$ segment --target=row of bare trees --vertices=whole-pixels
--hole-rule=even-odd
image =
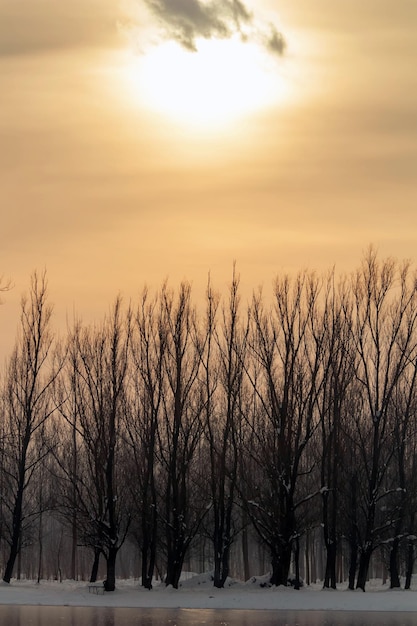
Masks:
[[[249,572],[248,534],[253,532],[269,551],[272,585],[286,584],[293,566],[296,587],[300,584],[300,542],[320,527],[326,558],[323,580],[326,587],[336,587],[338,558],[342,552],[349,558],[349,587],[365,589],[372,557],[378,550],[387,556],[392,587],[400,586],[400,573],[404,571],[409,588],[415,558],[417,494],[417,276],[410,264],[382,258],[371,248],[354,274],[337,278],[333,271],[323,277],[307,271],[276,278],[270,304],[259,290],[247,307],[242,305],[235,269],[227,297],[221,299],[209,281],[204,309],[194,307],[188,283],[173,291],[165,283],[156,295],[144,290],[136,307],[124,307],[119,297],[102,323],[87,326],[77,319],[63,339],[53,335],[45,275],[33,274],[29,295],[22,300],[20,332],[2,379],[0,438],[0,540],[7,548],[3,579],[10,582],[18,556],[31,541],[43,549],[42,516],[53,515],[66,530],[71,542],[71,577],[76,578],[77,549],[82,545],[91,551],[93,581],[102,557],[106,564],[106,590],[115,589],[117,556],[127,537],[140,550],[142,585],[151,588],[157,562],[163,565],[166,584],[177,588],[186,556],[197,542],[210,541],[215,585],[222,588],[229,574],[231,549],[240,537],[245,574]]]

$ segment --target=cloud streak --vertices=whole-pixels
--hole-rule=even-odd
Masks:
[[[197,51],[197,39],[201,38],[206,39],[218,38],[225,39],[238,35],[245,41],[257,41],[262,43],[270,53],[281,55],[285,52],[285,39],[283,35],[274,24],[264,25],[247,6],[240,0],[145,0],[146,5],[151,13],[156,17],[166,37],[177,41],[188,50]]]

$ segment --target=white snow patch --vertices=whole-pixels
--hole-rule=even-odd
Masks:
[[[117,580],[117,590],[99,595],[89,593],[87,582],[63,581],[43,581],[39,584],[32,581],[12,581],[10,585],[4,583],[0,584],[0,604],[7,605],[92,606],[120,607],[218,609],[324,610],[345,611],[417,611],[417,594],[415,584],[411,591],[391,590],[380,581],[372,581],[368,584],[366,592],[348,590],[346,585],[340,585],[338,590],[323,590],[321,584],[305,586],[300,591],[284,587],[260,588],[259,583],[268,577],[258,577],[245,583],[231,579],[231,586],[224,589],[214,589],[212,582],[212,573],[195,576],[182,581],[180,589],[167,588],[161,583],[156,583],[151,591],[142,588],[137,580]]]

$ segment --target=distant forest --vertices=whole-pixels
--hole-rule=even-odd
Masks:
[[[133,305],[116,298],[104,319],[90,326],[76,320],[63,338],[54,331],[46,274],[33,273],[27,295],[22,299],[19,333],[1,375],[0,448],[0,566],[4,582],[14,577],[105,580],[105,589],[114,591],[117,577],[136,577],[149,589],[155,576],[177,589],[183,569],[213,571],[213,585],[223,587],[230,575],[246,579],[269,571],[271,585],[299,585],[321,580],[326,588],[347,580],[351,589],[364,589],[371,575],[387,576],[392,587],[410,586],[417,545],[417,274],[411,263],[382,258],[371,247],[353,273],[339,276],[333,271],[320,275],[309,271],[277,276],[268,303],[260,290],[243,306],[235,268],[228,293],[219,295],[209,280],[204,304],[194,305],[190,284],[184,283],[173,289],[166,283],[154,292],[145,289]]]

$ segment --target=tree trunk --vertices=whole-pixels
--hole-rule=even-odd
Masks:
[[[244,517],[242,535],[242,554],[243,558],[244,578],[245,582],[249,580],[251,576],[250,568],[249,555],[248,534],[246,516],[243,512]]]
[[[300,575],[300,568],[299,564],[300,552],[299,537],[297,536],[295,543],[294,557],[295,565],[295,578],[294,589],[299,590],[301,586]]]
[[[214,559],[214,587],[222,589],[229,573],[230,531],[230,518],[231,510],[225,510],[223,504],[224,492],[219,499],[220,501],[213,507],[215,520],[213,537]]]
[[[410,590],[414,564],[415,559],[414,554],[414,548],[413,541],[409,540],[407,549],[406,562],[406,572],[405,589]]]
[[[351,477],[350,484],[351,491],[350,496],[351,510],[350,533],[349,542],[350,552],[349,575],[349,582],[348,586],[349,590],[355,590],[355,582],[358,554],[357,522],[357,475],[355,474]]]
[[[270,581],[271,584],[277,586],[282,585],[287,586],[288,582],[288,578],[290,565],[291,561],[291,546],[285,546],[273,555],[271,560],[272,570]]]
[[[18,489],[13,514],[13,525],[11,542],[9,556],[6,566],[3,581],[9,584],[12,577],[14,567],[17,556],[19,552],[19,547],[21,535],[22,506],[23,498],[23,481]]]
[[[22,544],[21,537],[19,541],[19,546],[17,558],[17,569],[16,578],[19,582],[21,580],[22,564]]]
[[[116,559],[118,551],[118,548],[110,548],[108,552],[107,559],[107,575],[106,579],[104,583],[104,587],[107,592],[113,591],[115,590],[116,572]]]
[[[4,576],[3,577],[3,581],[9,584],[13,573],[14,566],[18,551],[17,546],[13,544],[10,551],[9,556],[5,570]]]
[[[167,587],[171,585],[174,589],[178,589],[180,577],[181,575],[184,557],[178,553],[175,557],[170,559],[167,564],[167,569],[166,579],[165,581]]]
[[[42,572],[43,550],[43,516],[42,511],[39,518],[38,539],[38,545],[39,547],[38,562],[37,583],[39,584],[42,577]]]
[[[179,497],[175,487],[172,489],[173,495],[170,494],[170,489],[168,489],[169,500],[168,507],[172,507],[170,512],[168,508],[169,515],[173,511],[171,524],[167,524],[167,570],[165,582],[166,586],[171,586],[177,590],[187,547],[182,533],[181,524],[178,513],[179,510],[183,511],[182,504],[182,497]]]
[[[359,561],[359,565],[357,581],[356,588],[365,591],[366,582],[367,580],[370,561],[372,553],[372,549],[369,548],[362,551],[360,555]]]
[[[400,542],[397,536],[393,542],[390,554],[390,562],[389,566],[390,576],[390,589],[397,588],[401,587],[398,568],[398,555]]]
[[[305,545],[305,574],[306,584],[309,586],[311,582],[310,569],[310,532],[307,528],[306,534]]]
[[[153,526],[149,537],[148,534],[149,530],[147,526],[146,531],[146,535],[143,540],[141,549],[142,561],[142,586],[147,589],[152,589],[152,582],[154,573],[156,557],[156,521],[154,518],[153,522]]]
[[[61,557],[62,542],[63,536],[63,530],[61,527],[61,529],[56,557],[57,555],[57,567],[56,580],[59,580],[59,582],[62,582],[62,574],[61,565],[60,561]]]
[[[90,583],[95,583],[97,580],[100,556],[101,551],[95,548],[94,553],[94,557],[90,578]]]
[[[229,574],[229,555],[230,549],[228,545],[224,546],[225,545],[219,546],[216,551],[216,544],[215,547],[215,558],[214,579],[214,583],[213,583],[216,588],[223,588],[227,578]]]
[[[145,589],[152,589],[152,585],[153,573],[155,566],[155,550],[149,545],[142,547],[142,587],[145,587]]]
[[[336,526],[336,497],[334,493],[332,495],[332,499],[330,500],[329,492],[327,490],[323,495],[323,532],[326,551],[326,560],[324,581],[323,588],[331,588],[336,589],[336,569],[337,543],[336,539],[337,535]]]
[[[146,509],[142,513],[142,544],[141,548],[142,562],[142,586],[149,590],[152,589],[152,582],[154,574],[156,558],[157,528],[158,521],[157,513],[156,494],[153,473],[151,470],[145,484],[150,487],[151,493],[151,503],[149,505],[147,489],[145,489],[142,502],[147,503]],[[152,440],[151,447],[154,448],[154,437],[152,434]]]
[[[352,537],[349,544],[350,552],[349,556],[350,558],[348,580],[348,586],[349,590],[355,590],[355,582],[357,565],[358,553],[358,547],[356,537]]]
[[[329,541],[326,546],[326,565],[324,581],[323,588],[331,588],[336,589],[336,568],[337,546],[335,541]],[[355,568],[356,571],[356,565]]]
[[[73,580],[77,580],[77,544],[78,540],[77,531],[77,523],[75,509],[73,513],[72,526],[72,533],[71,556],[71,577]]]

